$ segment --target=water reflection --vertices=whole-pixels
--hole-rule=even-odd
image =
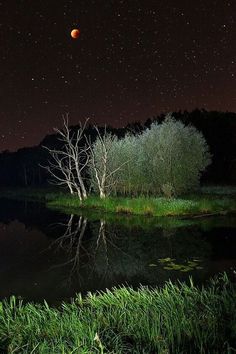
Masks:
[[[236,258],[235,254],[236,238],[235,218],[227,217],[205,220],[179,220],[169,219],[163,220],[155,218],[120,217],[108,215],[89,214],[79,215],[74,214],[68,215],[50,210],[38,204],[2,201],[0,212],[0,278],[1,282],[0,293],[1,298],[15,294],[31,300],[41,300],[45,298],[51,303],[74,296],[76,292],[94,291],[126,284],[136,287],[141,284],[154,286],[163,284],[168,278],[174,281],[188,279],[190,274],[197,282],[202,282],[217,272],[236,267]]]
[[[87,218],[79,217],[77,221],[75,221],[75,215],[72,213],[66,225],[61,223],[59,225],[66,228],[65,229],[64,233],[53,242],[50,246],[51,249],[59,248],[64,250],[68,258],[66,261],[54,267],[54,268],[59,267],[68,266],[66,265],[71,265],[71,273],[68,279],[70,280],[73,273],[76,271],[79,276],[80,257],[81,249],[85,247],[82,246],[82,241],[84,236],[87,224]]]
[[[71,215],[62,237],[58,238],[53,245],[53,247],[57,244],[59,248],[64,248],[69,258],[63,265],[71,264],[71,268],[70,275],[67,279],[71,282],[74,275],[79,279],[81,288],[86,287],[90,280],[95,280],[98,289],[121,284],[130,284],[136,286],[140,284],[155,286],[161,284],[168,279],[177,280],[186,280],[190,273],[198,283],[211,276],[209,271],[211,262],[214,257],[212,244],[210,244],[205,236],[196,226],[176,228],[161,228],[158,226],[148,230],[139,227],[126,229],[128,228],[122,224],[116,224],[116,228],[104,219],[89,224],[87,219],[81,216]],[[87,225],[91,226],[89,232],[90,237],[84,237]]]

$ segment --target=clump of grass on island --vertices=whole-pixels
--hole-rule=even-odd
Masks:
[[[154,197],[109,197],[102,199],[95,195],[91,195],[85,200],[82,203],[77,196],[72,196],[63,190],[49,188],[45,189],[22,189],[5,191],[0,193],[0,196],[13,199],[25,199],[35,201],[46,202],[48,206],[65,209],[72,209],[74,211],[81,209],[92,209],[108,213],[127,214],[150,216],[187,216],[211,214],[236,212],[235,187],[212,186],[214,187],[203,187],[201,193],[174,198]]]
[[[48,206],[59,207],[63,207],[75,209],[82,208],[91,208],[100,210],[104,212],[153,216],[175,216],[188,215],[209,214],[229,212],[233,212],[236,211],[236,203],[234,199],[228,198],[210,198],[203,196],[196,196],[185,198],[168,199],[160,197],[154,198],[141,197],[135,198],[107,197],[109,198],[101,199],[98,197],[90,197],[81,203],[76,197],[73,197],[69,196],[63,196],[53,199],[48,202]]]
[[[196,288],[191,281],[189,286],[184,283],[174,284],[169,282],[161,289],[154,289],[142,288],[138,290],[122,287],[93,295],[89,294],[84,300],[79,294],[72,303],[64,303],[58,308],[49,307],[47,303],[41,304],[24,303],[14,297],[0,304],[0,351],[4,353],[68,353],[114,353],[118,354],[135,353],[229,353],[236,348],[236,290],[225,274],[211,281],[208,287]]]

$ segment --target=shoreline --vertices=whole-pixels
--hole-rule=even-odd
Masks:
[[[205,193],[193,194],[171,199],[160,197],[109,197],[102,199],[96,196],[90,196],[82,202],[75,196],[63,192],[47,189],[30,189],[21,189],[0,191],[0,198],[4,198],[14,200],[26,200],[36,202],[41,202],[50,208],[69,210],[76,212],[79,210],[94,211],[108,214],[142,216],[149,217],[169,217],[190,218],[202,218],[220,215],[219,216],[236,214],[236,199],[234,194],[225,194]]]

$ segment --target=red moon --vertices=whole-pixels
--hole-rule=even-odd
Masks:
[[[71,32],[71,36],[73,39],[77,39],[80,35],[80,30],[78,29],[73,29]]]

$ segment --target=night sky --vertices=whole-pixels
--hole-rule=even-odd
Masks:
[[[92,122],[116,126],[124,126],[129,122],[140,120],[144,121],[149,117],[170,111],[200,108],[209,110],[236,111],[235,61],[236,63],[236,0],[142,0],[86,0],[80,1],[46,0],[0,0],[0,150],[13,150],[25,146],[37,145],[55,126],[60,127],[62,114],[69,112],[71,125],[90,116]],[[81,34],[78,39],[72,39],[70,33],[73,28],[80,28]]]

